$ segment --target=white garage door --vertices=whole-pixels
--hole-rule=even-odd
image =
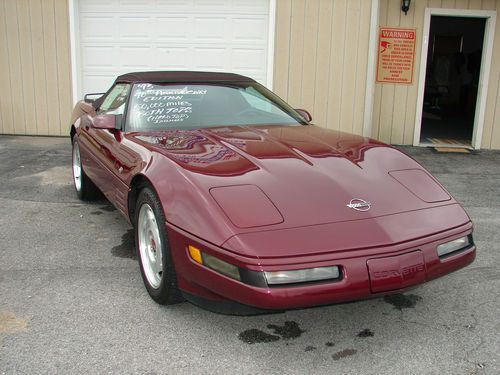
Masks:
[[[76,2],[78,11],[79,69],[80,73],[79,82],[80,94],[106,91],[119,74],[135,71],[162,70],[183,70],[224,71],[243,74],[251,77],[266,85],[267,73],[269,17],[269,0],[81,0]]]

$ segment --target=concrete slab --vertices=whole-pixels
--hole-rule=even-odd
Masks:
[[[133,250],[133,236],[125,220],[104,200],[85,205],[78,201],[71,185],[70,141],[66,138],[18,137],[1,136],[0,144],[0,374],[88,373],[137,374],[250,373],[295,374],[500,374],[500,201],[500,152],[485,151],[468,154],[441,154],[429,149],[405,147],[400,148],[425,165],[464,205],[475,222],[475,237],[479,250],[476,262],[466,269],[394,297],[251,317],[231,317],[210,313],[187,303],[166,307],[155,304],[144,289]]]

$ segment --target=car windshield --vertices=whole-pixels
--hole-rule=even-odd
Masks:
[[[149,131],[175,129],[187,129],[239,125],[305,125],[306,123],[298,113],[274,94],[258,83],[246,83],[214,84],[162,84],[140,83],[133,86],[128,110],[127,131]]]

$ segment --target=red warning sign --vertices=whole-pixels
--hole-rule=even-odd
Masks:
[[[415,51],[416,29],[411,29],[389,28],[381,27],[379,33],[378,57],[377,66],[377,82],[382,83],[411,84],[413,81],[413,75]]]

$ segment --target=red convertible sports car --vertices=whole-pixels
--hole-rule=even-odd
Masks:
[[[295,110],[254,80],[236,74],[193,72],[145,72],[120,75],[106,94],[99,94],[99,99],[79,102],[74,110],[71,129],[74,183],[79,199],[88,200],[99,189],[135,228],[135,245],[145,286],[152,298],[160,304],[171,304],[185,299],[215,311],[231,313],[248,313],[296,308],[374,297],[397,292],[444,275],[470,264],[475,258],[471,219],[449,192],[418,163],[398,150],[377,141],[312,125],[308,111]]]

